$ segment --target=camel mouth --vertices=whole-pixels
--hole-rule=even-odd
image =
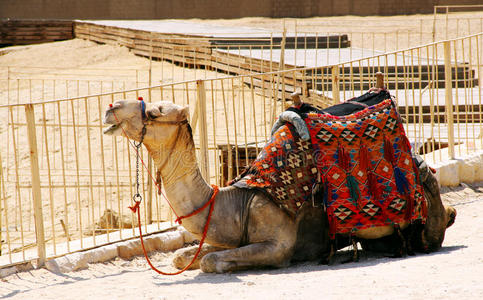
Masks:
[[[120,124],[114,124],[110,126],[109,127],[104,129],[103,132],[104,134],[108,135],[112,135],[116,134],[116,133],[120,128]]]

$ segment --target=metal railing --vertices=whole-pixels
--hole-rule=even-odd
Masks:
[[[50,257],[101,245],[135,236],[134,228],[121,230],[111,225],[100,229],[100,219],[107,210],[113,210],[129,219],[133,215],[125,208],[130,205],[134,179],[133,152],[125,138],[113,138],[102,135],[102,116],[109,103],[118,99],[143,97],[147,101],[169,100],[190,108],[190,121],[193,129],[198,158],[203,175],[208,181],[221,185],[238,174],[255,158],[263,144],[269,138],[271,126],[278,115],[290,102],[290,93],[300,90],[303,100],[323,107],[361,94],[375,84],[375,72],[384,72],[386,86],[396,98],[408,137],[415,144],[415,149],[433,163],[453,158],[482,148],[482,117],[481,74],[483,67],[481,62],[483,33],[330,65],[236,76],[226,76],[213,79],[187,81],[92,95],[49,100],[38,103],[21,102],[0,106],[0,139],[5,142],[0,151],[1,172],[0,178],[2,253],[0,260],[2,266],[36,258],[41,263]],[[144,169],[141,177],[144,191],[142,208],[144,230],[148,232],[163,228],[161,221],[169,221],[171,217],[165,203],[157,194],[149,175]],[[148,155],[144,150],[141,156],[148,162]],[[134,221],[128,221],[126,227],[133,227]]]
[[[147,32],[139,32],[135,35],[128,29],[112,28],[79,23],[76,29],[79,37],[118,46],[123,45],[131,49],[135,53],[156,60],[138,69],[129,68],[125,69],[101,67],[91,68],[26,67],[14,66],[0,67],[0,96],[7,98],[7,104],[18,102],[40,102],[49,99],[64,98],[130,89],[144,86],[198,79],[218,78],[221,73],[239,75],[277,71],[286,69],[320,67],[382,54],[401,49],[414,47],[437,40],[471,35],[483,31],[483,19],[480,15],[448,14],[442,17],[438,15],[417,18],[408,25],[407,19],[399,18],[384,19],[370,18],[357,27],[353,26],[355,22],[361,23],[361,19],[325,20],[299,20],[283,21],[283,29],[278,30],[270,29],[264,30],[262,35],[259,31],[231,33],[224,35],[207,33],[203,36],[191,34],[163,35]],[[444,59],[441,51],[438,58]]]

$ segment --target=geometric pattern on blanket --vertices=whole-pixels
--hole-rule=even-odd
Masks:
[[[311,199],[312,190],[317,177],[317,169],[314,163],[313,152],[309,141],[304,141],[300,139],[294,128],[291,124],[287,124],[274,133],[269,141],[260,152],[257,158],[252,164],[249,169],[238,178],[234,180],[232,184],[237,187],[244,188],[257,188],[263,191],[278,205],[286,211],[289,215],[294,216],[302,205]]]
[[[339,117],[321,114],[308,114],[306,121],[311,137],[317,169],[322,176],[326,192],[325,201],[330,227],[329,231],[332,236],[337,233],[349,233],[362,229],[385,225],[398,224],[404,221],[421,220],[424,224],[426,217],[426,201],[423,196],[423,189],[420,183],[417,168],[412,158],[408,141],[394,103],[389,99],[351,115]]]
[[[323,200],[328,216],[331,238],[337,233],[351,233],[357,230],[384,225],[398,224],[404,221],[421,220],[424,224],[427,214],[426,203],[416,167],[411,155],[410,146],[392,100],[388,99],[354,114],[340,117],[324,114],[307,114],[305,120],[311,136],[311,141],[302,141],[291,124],[287,124],[279,128],[260,152],[256,160],[250,165],[249,169],[234,180],[231,184],[241,188],[258,188],[264,192],[291,216],[295,217],[300,207],[311,200],[313,188],[320,178],[324,193]]]

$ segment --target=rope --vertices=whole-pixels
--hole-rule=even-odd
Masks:
[[[190,263],[180,270],[172,273],[164,272],[156,268],[151,262],[146,251],[143,239],[139,205],[140,201],[136,202],[136,203],[133,207],[129,207],[133,212],[137,213],[138,221],[138,225],[140,237],[141,244],[145,258],[149,265],[153,270],[159,274],[164,275],[177,275],[182,273],[188,269],[195,261],[198,257],[200,253],[206,237],[211,219],[212,214],[214,207],[214,201],[219,191],[218,187],[212,184],[213,193],[210,199],[207,203],[210,203],[210,208],[204,228],[203,233],[198,249]],[[186,216],[182,216],[181,218],[185,218],[190,217],[203,209],[207,206],[206,204],[201,208]]]
[[[182,273],[188,269],[195,261],[198,257],[200,253],[206,237],[213,212],[215,199],[219,191],[219,187],[212,184],[213,192],[209,200],[201,207],[189,214],[184,216],[178,216],[168,199],[161,190],[161,188],[149,171],[139,154],[139,148],[141,147],[146,131],[146,124],[143,125],[141,141],[138,144],[134,143],[134,146],[129,139],[129,137],[122,126],[120,126],[124,134],[128,139],[129,144],[136,150],[136,193],[133,197],[134,205],[128,207],[132,212],[137,214],[139,232],[141,244],[145,258],[149,266],[157,273],[163,275],[177,275]],[[161,194],[167,202],[177,218],[175,222],[182,224],[181,220],[195,215],[201,212],[209,205],[210,207],[204,227],[203,234],[198,249],[190,263],[182,269],[176,272],[170,273],[159,270],[152,264],[149,258],[144,244],[142,230],[140,211],[140,204],[142,200],[142,197],[139,192],[139,159]],[[115,113],[115,112],[112,113],[119,125],[120,123]],[[144,102],[141,98],[142,107],[144,107]],[[143,109],[143,118],[145,113]]]
[[[181,225],[182,223],[182,221],[181,220],[195,215],[199,213],[205,209],[209,204],[210,206],[213,201],[214,203],[215,198],[213,197],[211,197],[209,201],[208,201],[201,207],[197,209],[191,213],[187,215],[179,217],[175,220],[175,222]],[[212,186],[215,190],[215,187],[218,189],[216,186],[212,185]],[[218,190],[216,192],[217,194]]]
[[[124,135],[128,138],[128,142],[131,147],[136,151],[136,157],[140,159],[141,163],[158,190],[158,193],[162,195],[162,196],[168,204],[170,208],[173,212],[177,218],[179,218],[178,214],[177,214],[172,205],[163,192],[160,185],[156,181],[143,160],[140,156],[139,153],[139,148],[141,145],[141,143],[137,144],[137,145],[132,142],[131,139],[122,126],[120,126],[120,122],[115,113],[114,111],[113,114],[119,126],[123,132]],[[145,135],[145,126],[142,128],[144,128],[143,132]],[[134,201],[135,203],[138,201]]]

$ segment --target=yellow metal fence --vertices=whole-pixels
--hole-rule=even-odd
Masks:
[[[48,258],[136,236],[134,227],[122,230],[112,227],[100,228],[102,216],[109,210],[125,215],[128,224],[134,225],[133,216],[127,209],[133,195],[134,163],[135,154],[125,138],[106,137],[102,133],[102,116],[108,105],[118,99],[143,97],[147,101],[169,100],[190,108],[190,122],[194,130],[198,159],[203,174],[208,181],[221,185],[238,174],[257,154],[265,141],[269,138],[271,126],[278,115],[290,102],[290,92],[299,91],[304,100],[324,107],[359,95],[375,84],[375,72],[382,72],[385,77],[385,84],[398,102],[399,110],[405,121],[405,129],[416,150],[434,163],[481,150],[482,139],[481,54],[482,33],[470,36],[434,43],[394,52],[316,68],[302,68],[282,71],[158,85],[150,87],[32,103],[16,103],[0,106],[0,138],[3,142],[0,153],[0,190],[1,266],[32,260],[44,261]],[[171,217],[165,201],[157,194],[149,175],[144,169],[141,176],[143,193],[142,220],[146,233],[160,230],[170,225]],[[147,153],[142,151],[144,161],[149,161]]]

